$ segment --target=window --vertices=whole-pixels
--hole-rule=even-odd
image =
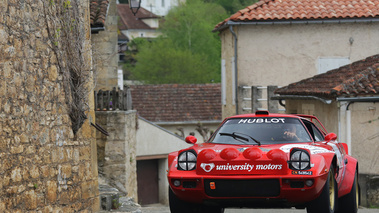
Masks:
[[[313,142],[300,120],[296,118],[278,117],[251,117],[249,118],[235,118],[227,120],[212,137],[209,141],[210,143],[231,144],[255,144],[257,140],[262,144],[275,144],[279,143],[302,142]],[[286,132],[293,132],[293,136],[287,134]]]
[[[323,141],[324,139],[324,138],[323,134],[315,127],[316,126],[312,124],[312,128],[314,133],[314,137],[315,141]]]
[[[161,3],[162,7],[165,7],[165,0],[162,0]]]
[[[311,122],[307,120],[304,119],[302,120],[315,142],[319,141],[323,141],[324,140],[324,136],[318,128]]]

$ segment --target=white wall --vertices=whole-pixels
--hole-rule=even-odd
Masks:
[[[132,40],[132,39],[141,37],[146,38],[155,38],[162,34],[154,29],[132,29],[130,30],[125,30],[121,31],[125,36]]]
[[[232,26],[238,38],[237,51],[238,86],[266,86],[271,85],[284,86],[318,74],[318,64],[320,58],[347,58],[352,62],[360,60],[378,53],[379,39],[379,23],[346,23],[342,24],[290,24],[244,25]],[[225,63],[226,105],[223,106],[223,117],[234,115],[236,111],[232,96],[233,94],[232,90],[233,86],[232,78],[235,44],[233,35],[227,27],[220,34],[222,45],[222,59]]]
[[[168,159],[166,158],[164,159],[160,159],[158,162],[158,175],[159,181],[158,179],[159,195],[159,202],[162,204],[168,205],[169,204],[168,195],[168,189],[169,185],[168,183],[167,174],[166,170],[168,169]]]
[[[145,0],[141,1],[141,7],[142,7],[151,12],[157,15],[162,16],[166,16],[170,9],[171,9],[179,4],[179,2],[183,2],[183,0]]]
[[[172,152],[189,147],[190,145],[180,138],[176,136],[164,129],[145,120],[140,118],[138,121],[138,129],[136,134],[137,142],[136,151],[137,155],[137,159],[140,157],[150,157],[154,160],[154,156],[161,159],[158,160],[158,176],[159,202],[163,204],[168,204],[168,184],[167,177],[168,161],[167,157],[162,158],[162,155],[166,155]]]
[[[358,159],[359,165],[359,173],[364,174],[379,174],[379,103],[365,102],[356,102],[350,104],[349,109],[351,116],[350,118],[351,122],[351,146],[349,151],[352,156]],[[346,107],[348,103],[344,102],[346,103],[341,103],[340,112],[341,128],[341,132],[345,135],[343,139],[348,140],[349,135],[347,135],[348,131],[347,130],[348,126],[346,122],[347,117],[348,113],[346,113]]]
[[[310,24],[306,25],[302,24],[284,25],[256,25],[258,26],[246,25],[240,26],[238,30],[238,79],[239,85],[276,85],[283,86],[312,76],[318,74],[317,69],[319,57],[342,57],[349,58],[351,62],[357,61],[378,53],[377,47],[379,46],[379,23],[368,24],[358,23],[356,24]],[[353,44],[350,44],[350,38],[354,39]]]
[[[196,134],[194,135],[197,139],[197,142],[200,143],[206,142],[206,140],[210,137],[212,133],[216,131],[221,122],[222,121],[214,121],[210,122],[201,122],[201,124],[203,128],[207,128],[209,131],[207,134],[206,138],[202,138],[204,137],[195,129],[198,128],[198,123],[194,122],[195,123],[186,123],[176,122],[172,124],[168,123],[162,124],[164,123],[158,123],[156,124],[160,126],[175,134],[181,135],[182,133],[177,129],[182,127],[184,135],[184,138],[188,136],[191,132]]]
[[[137,140],[137,148],[136,152],[138,157],[143,156],[148,156],[168,154],[171,152],[186,148],[190,146],[190,145],[180,138],[174,135],[166,130],[155,125],[140,118],[138,120],[138,128],[136,136]]]
[[[155,18],[147,19],[146,17],[145,19],[141,19],[142,21],[150,27],[153,28],[159,28],[159,19]]]

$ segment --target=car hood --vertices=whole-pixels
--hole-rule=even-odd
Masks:
[[[191,147],[191,149],[195,150],[198,156],[197,159],[196,173],[200,175],[204,175],[253,174],[265,175],[276,174],[274,175],[286,174],[288,169],[287,162],[289,159],[289,154],[292,148],[298,148],[307,150],[311,155],[311,161],[313,156],[318,155],[324,155],[329,153],[333,153],[333,149],[329,146],[325,144],[300,143],[290,144],[278,144],[257,146],[255,145],[237,145],[204,143]]]

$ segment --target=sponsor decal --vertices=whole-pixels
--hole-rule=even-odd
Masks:
[[[218,165],[216,166],[216,170],[221,170],[234,171],[238,170],[243,171],[247,171],[249,172],[253,170],[254,166],[255,165],[251,165],[247,163],[246,163],[243,165],[231,165],[228,163],[225,165]]]
[[[256,165],[256,170],[280,170],[282,169],[282,165],[280,164],[267,164],[265,165]]]
[[[339,142],[336,141],[335,143],[331,142],[328,143],[328,145],[330,145],[333,149],[335,151],[337,158],[337,164],[340,169],[343,165],[343,158],[341,152],[336,144]]]
[[[283,152],[289,153],[292,148],[300,148],[307,149],[313,154],[323,153],[334,152],[327,149],[320,147],[309,145],[293,144],[289,144],[291,145],[285,145],[280,148],[280,150],[285,151]]]
[[[209,172],[215,167],[215,164],[213,163],[202,163],[200,166],[204,171]]]
[[[210,189],[215,190],[216,189],[215,182],[210,182]]]
[[[216,165],[213,163],[203,163],[199,166],[206,172],[209,172],[213,170],[214,169],[217,171],[244,171],[251,172],[252,170],[259,171],[269,171],[280,170],[284,167],[283,166],[282,164],[262,164],[252,165],[248,163],[247,163],[240,165],[230,165],[229,163],[221,165]]]
[[[292,171],[292,173],[291,171],[292,175],[313,175],[313,172],[311,171]]]
[[[252,119],[239,119],[241,120],[237,123],[239,124],[243,123],[244,124],[263,123],[285,123],[285,118],[256,118]]]

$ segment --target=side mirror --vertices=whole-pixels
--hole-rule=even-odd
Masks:
[[[337,139],[337,135],[334,133],[330,133],[325,136],[325,140],[326,142],[335,141]]]
[[[185,142],[189,144],[195,144],[197,142],[197,138],[191,135],[190,135],[185,138]]]
[[[347,155],[348,153],[348,145],[345,143],[341,143],[346,153]]]

